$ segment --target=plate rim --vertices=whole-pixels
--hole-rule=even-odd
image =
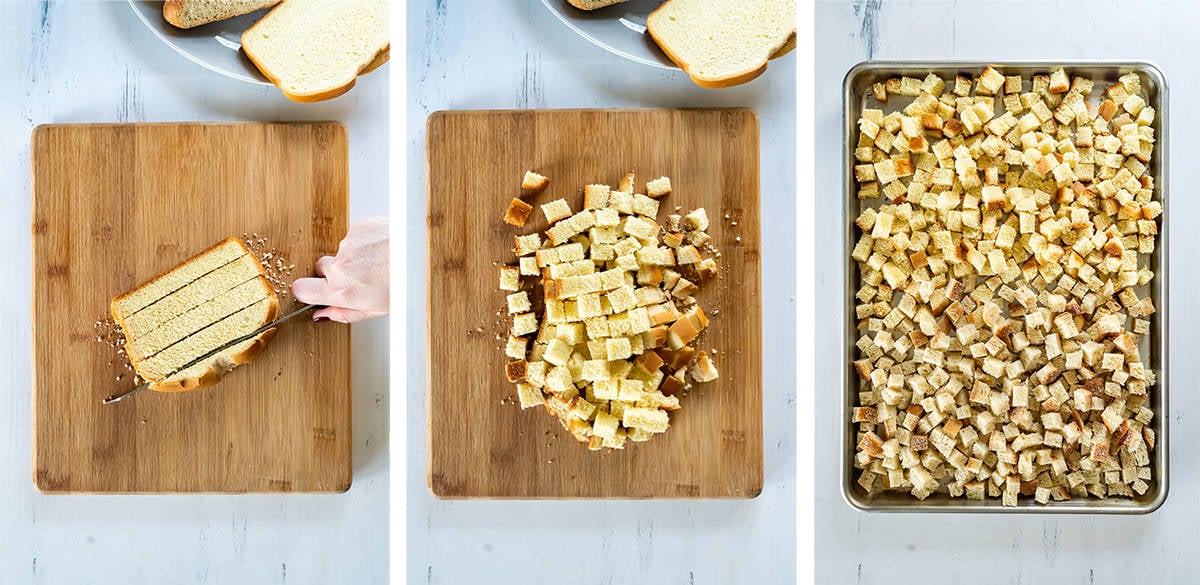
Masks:
[[[628,60],[659,69],[669,71],[683,71],[676,65],[668,65],[631,54],[609,45],[589,34],[577,26],[560,11],[550,4],[556,0],[542,0],[543,4],[551,14],[582,38],[610,53],[615,54]]]
[[[137,5],[138,0],[126,0],[131,10],[142,24],[148,29],[162,42],[179,54],[196,64],[208,70],[233,79],[256,85],[273,85],[268,81],[259,79],[220,68],[192,54],[174,42],[160,31],[154,24],[150,22]]]

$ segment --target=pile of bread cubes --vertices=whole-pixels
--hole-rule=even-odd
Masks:
[[[1026,80],[989,67],[977,78],[892,78],[869,89],[879,109],[863,109],[853,170],[864,209],[855,222],[862,234],[851,252],[862,276],[856,305],[858,359],[852,363],[862,388],[850,421],[857,426],[855,465],[861,472],[856,483],[869,494],[895,489],[923,499],[937,492],[975,500],[999,497],[1007,507],[1030,495],[1040,504],[1077,498],[1139,495],[1148,491],[1155,438],[1147,396],[1156,379],[1139,349],[1156,310],[1151,298],[1137,294],[1155,275],[1146,265],[1155,245],[1161,207],[1148,166],[1155,148],[1154,109],[1146,104],[1138,74],[1129,73],[1105,88],[1059,69]],[[882,205],[867,207],[868,201],[883,198]]]
[[[516,386],[521,408],[543,405],[577,440],[593,450],[623,448],[626,440],[645,441],[669,427],[668,412],[680,409],[679,397],[695,384],[715,380],[719,374],[708,352],[695,350],[694,342],[710,321],[694,298],[702,284],[718,277],[717,253],[706,233],[710,222],[703,207],[685,215],[669,215],[665,228],[656,224],[661,200],[671,192],[670,178],[662,177],[646,183],[646,194],[634,193],[634,174],[622,178],[617,189],[598,184],[584,186],[583,209],[575,213],[563,198],[540,205],[550,229],[516,237],[514,251],[519,263],[500,267],[499,288],[507,292],[507,306],[513,322],[506,346],[506,377]],[[521,198],[513,198],[503,221],[522,228],[534,207]],[[546,189],[550,179],[529,170],[521,183],[525,196],[532,197]]]

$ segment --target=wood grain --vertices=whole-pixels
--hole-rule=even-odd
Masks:
[[[40,491],[52,493],[271,492],[342,492],[351,482],[351,446],[349,326],[298,318],[281,327],[271,344],[255,361],[230,373],[217,387],[175,394],[146,392],[119,404],[101,405],[103,397],[129,388],[132,382],[112,350],[96,341],[94,322],[107,318],[110,299],[228,236],[258,233],[295,266],[295,276],[303,276],[320,256],[335,253],[347,226],[348,165],[346,131],[340,123],[272,124],[206,124],[48,125],[35,128],[32,141],[33,192],[34,482]],[[281,300],[281,313],[293,305],[291,298]]]
[[[447,498],[752,498],[761,491],[763,482],[758,122],[752,110],[590,110],[439,112],[429,117],[427,131],[429,263],[429,487],[436,496]],[[529,168],[551,177],[549,189],[531,200],[535,206],[563,196],[579,210],[584,183],[615,183],[629,170],[637,171],[640,183],[664,175],[671,177],[675,192],[663,203],[661,219],[676,206],[706,208],[712,221],[710,233],[721,252],[721,279],[705,287],[697,298],[713,319],[699,347],[715,351],[721,378],[690,393],[665,435],[612,452],[591,452],[576,442],[543,408],[521,410],[503,372],[503,340],[508,325],[503,292],[497,289],[499,264],[514,264],[513,236],[547,228],[540,209],[522,230],[500,223],[509,200],[520,193],[521,175]]]

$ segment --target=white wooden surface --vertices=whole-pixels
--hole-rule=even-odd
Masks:
[[[0,581],[6,584],[173,583],[338,583],[377,584],[386,582],[388,481],[387,434],[387,324],[383,319],[353,327],[354,484],[347,494],[333,496],[40,496],[31,482],[31,344],[29,136],[39,123],[225,120],[342,120],[348,125],[351,153],[351,219],[387,213],[387,67],[362,80],[348,96],[320,105],[293,105],[272,89],[218,77],[171,51],[138,22],[125,2],[6,2],[0,23],[0,127],[5,146],[0,159],[0,271],[6,283],[0,289],[0,366],[5,382],[0,403]]]
[[[853,510],[839,495],[838,441],[840,351],[834,343],[818,343],[816,389],[817,425],[816,555],[818,583],[920,582],[928,585],[973,583],[1196,583],[1199,491],[1197,487],[1197,382],[1200,378],[1195,325],[1200,319],[1190,294],[1200,283],[1200,275],[1189,269],[1200,250],[1188,227],[1200,210],[1191,189],[1190,164],[1200,153],[1192,131],[1200,121],[1190,104],[1200,89],[1194,66],[1196,4],[1191,2],[881,2],[818,1],[817,5],[816,122],[816,190],[829,204],[818,206],[816,241],[830,243],[829,252],[818,254],[817,307],[841,307],[842,289],[838,198],[841,194],[842,78],[852,65],[866,59],[1148,59],[1164,70],[1170,91],[1171,204],[1165,216],[1172,230],[1170,384],[1171,479],[1168,500],[1155,514],[1139,517],[1005,515],[869,515]],[[817,314],[816,330],[832,336],[841,329],[837,310]]]
[[[795,56],[773,62],[764,77],[740,88],[717,91],[696,88],[685,76],[622,60],[588,43],[556,20],[538,0],[470,2],[429,0],[408,2],[408,249],[409,271],[408,392],[408,582],[436,584],[485,583],[654,583],[675,584],[790,583],[795,581],[794,398],[794,240]],[[761,126],[763,239],[773,244],[763,249],[765,488],[759,499],[747,501],[442,501],[432,498],[426,484],[426,258],[424,148],[426,116],[440,109],[675,107],[681,106],[751,106],[759,112]]]

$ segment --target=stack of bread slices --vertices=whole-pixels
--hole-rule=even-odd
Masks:
[[[795,47],[796,16],[795,0],[666,0],[646,20],[647,32],[668,57],[690,76],[697,85],[713,88],[728,87],[748,82],[765,72],[769,60],[782,56]],[[628,1],[624,0],[569,0],[570,4],[582,10],[595,10]]]
[[[163,7],[164,18],[178,28],[191,28],[272,7],[269,13],[242,34],[242,52],[290,99],[302,102],[324,101],[344,94],[354,86],[357,77],[376,69],[388,60],[390,44],[389,25],[390,0],[168,0]]]
[[[237,238],[229,238],[193,257],[165,273],[112,300],[111,311],[114,321],[121,327],[126,339],[126,353],[137,374],[157,391],[176,391],[191,390],[215,384],[230,370],[253,359],[266,347],[276,330],[272,329],[188,367],[184,366],[226,343],[253,332],[274,320],[278,311],[278,299],[257,257]]]

